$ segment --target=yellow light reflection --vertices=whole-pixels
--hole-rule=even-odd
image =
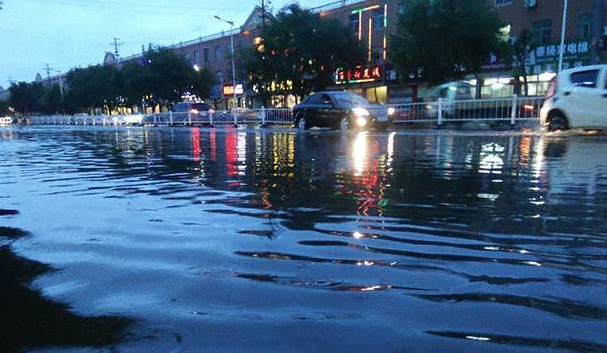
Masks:
[[[394,150],[394,138],[396,134],[396,132],[391,132],[388,138],[387,152],[388,156],[387,162],[387,166],[391,166],[393,160]]]
[[[375,291],[383,289],[383,287],[382,286],[376,285],[377,286],[366,287],[361,289],[361,291]]]
[[[359,132],[353,144],[352,151],[352,156],[354,164],[355,174],[356,176],[360,176],[364,171],[366,159],[368,151],[368,147],[367,134],[366,132]]]

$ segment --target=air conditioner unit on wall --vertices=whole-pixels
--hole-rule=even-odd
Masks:
[[[534,8],[537,4],[537,0],[525,0],[524,3],[526,8]]]

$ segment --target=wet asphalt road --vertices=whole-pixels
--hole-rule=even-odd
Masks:
[[[70,352],[607,352],[607,136],[544,136],[531,130],[499,132],[407,131],[375,133],[312,131],[301,134],[289,129],[216,129],[194,128],[0,127],[0,261],[2,268],[0,295],[0,338],[6,351]]]

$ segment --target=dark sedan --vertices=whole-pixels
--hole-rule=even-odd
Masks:
[[[344,130],[354,128],[365,129],[369,128],[384,129],[388,127],[392,122],[394,114],[394,109],[379,105],[372,104],[364,98],[356,94],[345,92],[319,92],[309,96],[305,99],[293,109],[293,113],[295,125],[299,130],[305,130],[314,127],[320,127]]]

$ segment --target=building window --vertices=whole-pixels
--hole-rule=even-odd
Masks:
[[[512,0],[495,0],[495,6],[499,6],[511,4],[512,2]]]
[[[551,20],[544,20],[540,21],[536,21],[532,22],[532,38],[536,45],[545,45],[551,42],[551,38],[552,24]]]
[[[376,9],[378,10],[374,10],[372,14],[373,20],[372,28],[375,29],[380,29],[384,27],[384,13],[383,9]]]
[[[232,54],[233,50],[232,51],[232,47],[230,43],[229,42],[226,46],[226,58],[230,58]]]
[[[209,48],[204,48],[203,53],[203,58],[205,63],[209,63]]]
[[[355,14],[351,14],[349,18],[349,24],[351,29],[356,33],[360,32],[359,31],[360,26],[359,19],[359,14],[357,13]]]
[[[580,39],[590,39],[592,35],[593,14],[581,14],[579,20],[579,35]]]
[[[215,46],[214,52],[214,56],[216,60],[219,60],[221,56],[221,47],[219,46]]]
[[[193,53],[193,63],[194,65],[198,65],[200,64],[199,55],[199,51],[197,50],[196,49]]]

